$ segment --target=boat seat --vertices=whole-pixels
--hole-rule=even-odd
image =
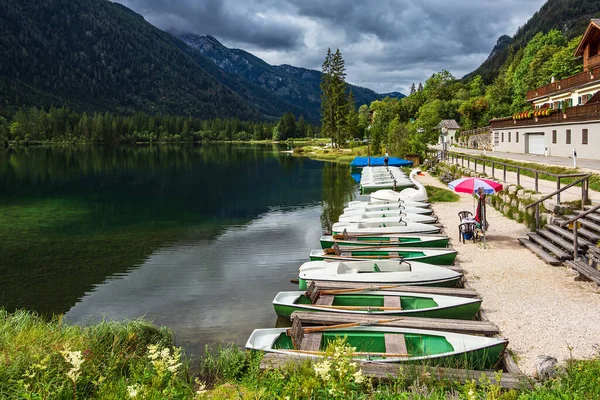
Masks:
[[[386,353],[398,354],[404,354],[408,355],[408,350],[407,350],[405,338],[403,334],[391,333],[385,333],[384,335],[385,341]]]
[[[384,296],[383,299],[384,307],[392,307],[396,308],[401,309],[401,301],[400,296]]]
[[[305,333],[302,340],[299,350],[312,351],[319,351],[322,338],[323,334],[322,332],[314,332],[312,333]]]
[[[389,252],[388,255],[389,258],[400,258],[400,256],[398,252]]]
[[[319,296],[315,303],[317,305],[322,305],[331,306],[333,303],[335,296],[331,295],[322,295],[320,296]]]

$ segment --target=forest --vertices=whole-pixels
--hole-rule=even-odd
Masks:
[[[312,124],[306,123],[302,116],[297,120],[291,112],[285,113],[278,122],[267,122],[243,121],[239,119],[213,119],[207,120],[198,118],[169,115],[150,115],[143,113],[124,115],[97,112],[92,114],[75,112],[66,107],[45,109],[33,107],[20,109],[9,119],[0,116],[0,143],[4,146],[13,143],[25,145],[51,143],[78,144],[103,144],[168,143],[210,141],[286,140],[290,138],[315,137],[319,135],[319,128]]]

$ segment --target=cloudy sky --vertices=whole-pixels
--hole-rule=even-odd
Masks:
[[[412,82],[423,82],[433,73],[447,68],[457,78],[475,69],[486,59],[499,36],[506,34],[512,36],[547,0],[375,0],[369,1],[339,0],[117,0],[144,16],[147,21],[162,29],[214,36],[227,46],[246,50],[272,64],[287,64],[319,70],[328,48],[339,48],[346,62],[348,82],[383,92],[399,91],[407,93]]]

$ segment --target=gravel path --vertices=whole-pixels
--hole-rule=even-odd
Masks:
[[[516,238],[526,236],[527,230],[525,226],[507,218],[490,206],[487,207],[489,224],[488,239],[488,248],[484,249],[481,244],[470,241],[465,244],[458,241],[458,212],[462,210],[474,211],[474,201],[472,195],[460,194],[460,201],[455,203],[434,203],[433,208],[458,253],[457,260],[464,269],[469,283],[483,298],[483,307],[491,321],[498,325],[503,335],[510,340],[509,348],[516,356],[517,363],[523,372],[531,375],[535,373],[535,360],[538,355],[552,355],[562,363],[571,356],[578,359],[590,357],[599,353],[596,345],[600,344],[600,293],[596,284],[574,281],[575,273],[566,267],[553,267],[546,264],[531,252],[519,244]],[[423,184],[441,187],[448,187],[428,174],[419,179]]]

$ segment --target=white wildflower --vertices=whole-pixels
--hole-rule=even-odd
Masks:
[[[360,383],[364,382],[364,375],[362,374],[362,370],[359,370],[353,374],[354,379],[355,383],[360,384]]]
[[[324,360],[320,363],[316,363],[313,368],[314,368],[316,374],[324,381],[328,381],[330,378],[329,372],[331,367],[331,362],[328,360]]]
[[[134,398],[136,397],[139,391],[139,386],[138,384],[134,384],[134,385],[127,386],[127,390],[129,397]]]
[[[197,390],[195,394],[200,395],[207,391],[206,386],[207,385],[198,378],[194,378],[196,379],[194,381],[197,386]]]
[[[66,350],[61,352],[65,361],[71,364],[72,368],[67,372],[67,376],[75,383],[80,375],[81,373],[80,369],[82,364],[84,360],[81,351],[70,351]]]

